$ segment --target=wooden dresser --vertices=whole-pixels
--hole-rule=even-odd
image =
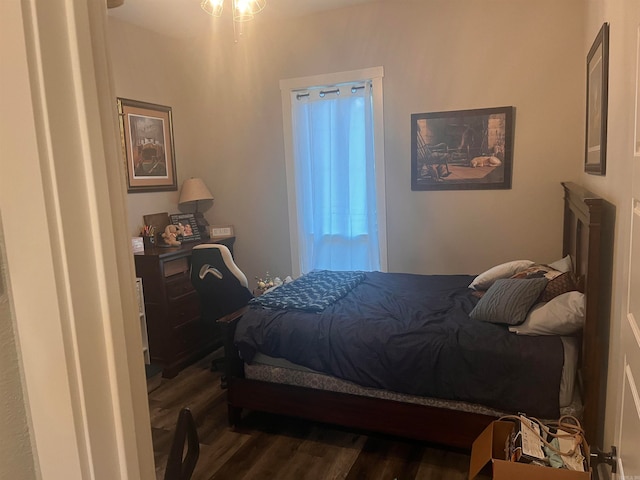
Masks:
[[[191,249],[202,242],[189,242],[178,247],[162,248],[158,247],[145,249],[144,253],[135,253],[136,276],[142,278],[151,364],[157,364],[163,368],[163,377],[171,378],[177,375],[181,369],[222,345],[223,341],[219,327],[214,323],[208,323],[201,319],[199,298],[190,281]],[[233,255],[234,236],[209,241],[209,243],[219,243],[228,247]]]

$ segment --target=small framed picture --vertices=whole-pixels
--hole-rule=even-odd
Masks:
[[[209,234],[212,239],[218,238],[229,237],[234,236],[234,230],[232,225],[210,225],[209,228]]]
[[[174,214],[170,215],[171,224],[176,225],[180,224],[184,227],[184,231],[182,241],[187,242],[201,240],[201,233],[197,224],[196,219],[193,213],[182,213],[180,214]]]

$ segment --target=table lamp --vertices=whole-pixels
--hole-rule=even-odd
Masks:
[[[178,204],[181,206],[188,203],[195,202],[195,209],[194,216],[202,237],[207,239],[209,236],[208,226],[209,225],[202,212],[198,211],[198,202],[204,201],[213,200],[213,196],[201,178],[191,178],[184,181],[182,185]]]

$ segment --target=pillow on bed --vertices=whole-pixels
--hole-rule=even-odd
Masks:
[[[584,317],[585,309],[584,294],[577,291],[572,291],[560,295],[548,302],[539,304],[534,306],[526,317],[525,321],[521,325],[509,327],[509,330],[519,335],[573,335],[579,332],[582,328],[584,324]]]
[[[545,278],[538,278],[534,279],[498,279],[480,299],[469,315],[472,319],[495,323],[518,325],[525,321],[527,314],[538,298],[549,281]]]
[[[535,263],[529,260],[518,260],[516,261],[507,262],[493,267],[477,276],[469,286],[469,288],[476,290],[488,290],[496,280],[501,279],[508,278],[517,273],[529,267]]]
[[[514,274],[510,278],[524,279],[541,278],[546,278],[549,280],[551,280],[563,273],[554,269],[548,265],[544,264],[534,264]]]
[[[548,302],[560,295],[569,292],[578,290],[577,283],[574,275],[570,270],[557,276],[551,280],[549,282],[543,291],[540,298],[540,302]]]
[[[549,264],[550,267],[563,273],[572,271],[573,269],[571,257],[570,255],[566,255],[565,257],[561,259]]]
[[[572,272],[567,272],[563,273],[553,268],[549,265],[541,264],[535,264],[514,275],[510,278],[530,279],[535,278],[547,278],[549,281],[540,297],[539,302],[547,302],[559,295],[570,291],[577,290],[577,286]]]

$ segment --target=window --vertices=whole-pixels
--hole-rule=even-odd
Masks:
[[[382,124],[382,68],[281,81],[285,127],[287,170],[293,273],[297,275],[316,269],[345,270],[386,270],[386,245]]]

